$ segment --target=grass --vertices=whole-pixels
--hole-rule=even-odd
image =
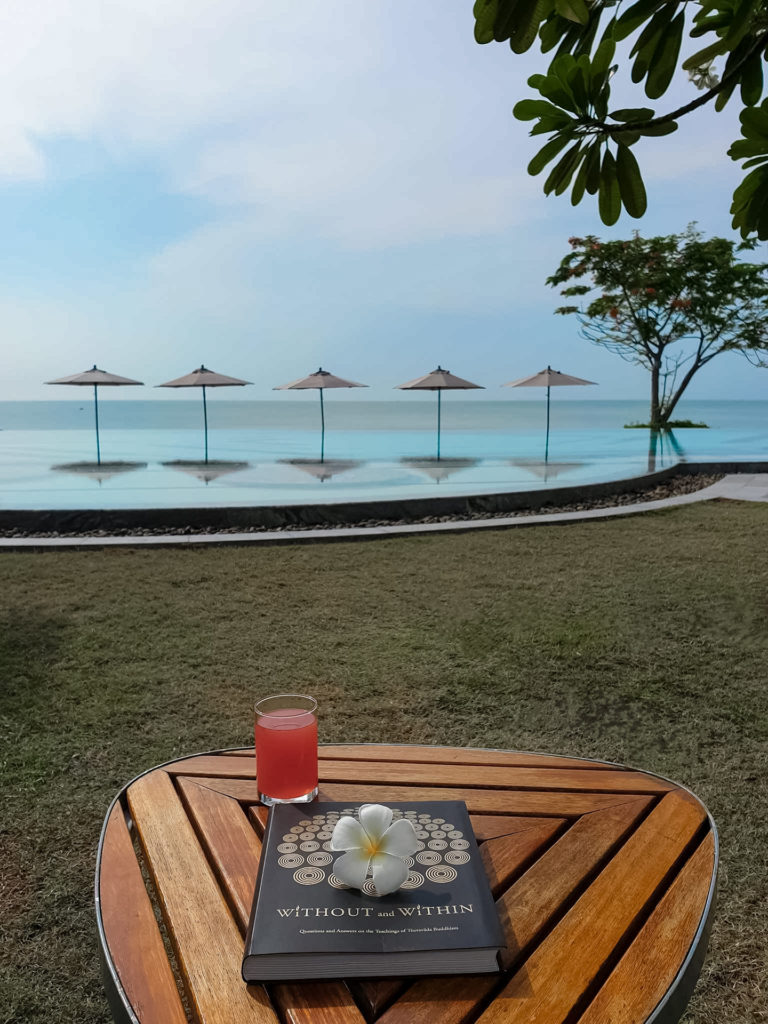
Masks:
[[[764,990],[768,900],[765,869],[768,834],[768,697],[766,691],[768,586],[767,505],[722,502],[602,523],[316,546],[22,553],[0,555],[0,771],[0,1018],[4,1024],[64,1021],[93,1024],[110,1020],[99,981],[91,892],[95,850],[103,815],[112,795],[139,771],[177,755],[250,742],[252,699],[269,692],[310,691],[320,699],[322,738],[459,744],[565,752],[620,761],[662,773],[690,786],[708,805],[720,827],[723,859],[718,910],[708,959],[686,1020],[702,1024],[768,1021]]]

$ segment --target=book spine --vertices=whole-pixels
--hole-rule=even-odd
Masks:
[[[270,808],[267,823],[262,841],[258,868],[248,927],[245,940],[243,964],[241,970],[243,980],[247,981],[244,972],[245,959],[250,953],[258,899],[258,895],[260,891],[264,869],[267,860],[266,851],[271,847],[271,835],[275,819],[274,808]]]

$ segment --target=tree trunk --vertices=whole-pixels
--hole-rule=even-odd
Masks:
[[[659,397],[660,365],[657,361],[651,366],[651,398],[650,421],[649,425],[652,430],[658,430],[663,428]]]

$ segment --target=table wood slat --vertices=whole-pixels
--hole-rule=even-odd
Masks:
[[[674,788],[671,784],[643,773],[609,769],[584,771],[579,769],[556,767],[519,767],[512,776],[507,767],[482,765],[442,764],[439,769],[440,784],[492,788],[505,788],[513,782],[516,789],[562,790],[596,792],[662,793]],[[435,764],[406,764],[398,762],[365,760],[354,763],[355,781],[407,785],[434,784]],[[171,774],[231,778],[256,778],[255,761],[246,758],[226,756],[210,757],[203,756],[168,766]],[[326,783],[343,782],[349,777],[350,761],[321,759],[319,763],[319,781]]]
[[[149,899],[120,804],[115,803],[105,830],[102,856],[111,864],[100,888],[100,903],[105,936],[113,954],[121,984],[144,1024],[186,1024],[187,1020],[154,913]]]
[[[140,1024],[182,1024],[185,1016],[151,904],[156,890],[181,975],[199,1024],[617,1024],[644,1024],[661,1007],[660,1024],[674,1024],[701,964],[717,858],[716,834],[704,806],[689,792],[643,771],[572,758],[459,748],[333,745],[320,748],[320,799],[345,803],[456,800],[465,801],[507,941],[498,975],[365,979],[245,986],[239,967],[268,811],[259,804],[252,748],[183,758],[142,775],[124,790],[153,884],[147,892],[127,826],[117,804],[106,825],[97,870],[97,892],[107,960],[124,983],[131,1011]]]
[[[540,792],[521,790],[500,790],[423,786],[417,787],[322,783],[318,799],[327,801],[376,802],[419,800],[463,800],[471,814],[502,812],[509,815],[528,815],[552,817],[575,817],[635,799],[632,794],[616,793],[578,793],[566,791]],[[195,777],[199,783],[243,802],[255,802],[258,798],[258,790],[255,780]]]
[[[244,985],[236,969],[242,956],[242,936],[225,902],[169,776],[162,770],[140,777],[128,790],[128,802],[164,909],[166,922],[174,942],[189,994],[202,1024],[277,1024],[277,1018],[262,987]]]
[[[546,823],[536,828],[531,828],[521,832],[488,840],[480,846],[481,859],[490,880],[494,897],[510,885],[512,879],[529,860],[540,854],[543,847],[550,842],[557,832],[567,824],[566,819],[545,819]]]
[[[657,1006],[666,992],[665,976],[671,969],[680,969],[690,947],[690,940],[703,913],[707,892],[714,870],[715,847],[713,834],[709,833],[667,891],[650,917],[580,1019],[579,1024],[633,1024],[638,1018],[645,1019]]]
[[[320,760],[331,759],[361,761],[389,761],[410,764],[433,764],[495,765],[506,767],[541,767],[606,770],[605,763],[564,756],[445,747],[358,745],[334,745],[324,744],[319,749]],[[616,770],[627,770],[618,765]]]
[[[625,934],[701,827],[705,817],[702,809],[675,793],[669,793],[641,824],[582,897],[521,967],[480,1018],[483,1024],[521,1024],[541,1020],[553,1024],[562,1024],[575,1009]],[[595,929],[595,921],[600,921],[600,929]]]
[[[543,754],[482,749],[415,745],[343,744],[321,744],[318,751],[319,759],[362,761],[391,761],[414,764],[424,763],[439,764],[495,765],[507,767],[545,767],[606,770],[605,762],[554,754]],[[210,756],[245,757],[254,758],[254,747],[231,750]],[[620,765],[616,765],[614,770],[629,770]]]

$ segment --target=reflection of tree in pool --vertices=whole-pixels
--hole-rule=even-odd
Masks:
[[[672,430],[660,431],[650,430],[649,436],[648,472],[655,472],[657,467],[662,468],[670,462],[670,456],[674,455],[677,461],[686,461],[685,452]]]

